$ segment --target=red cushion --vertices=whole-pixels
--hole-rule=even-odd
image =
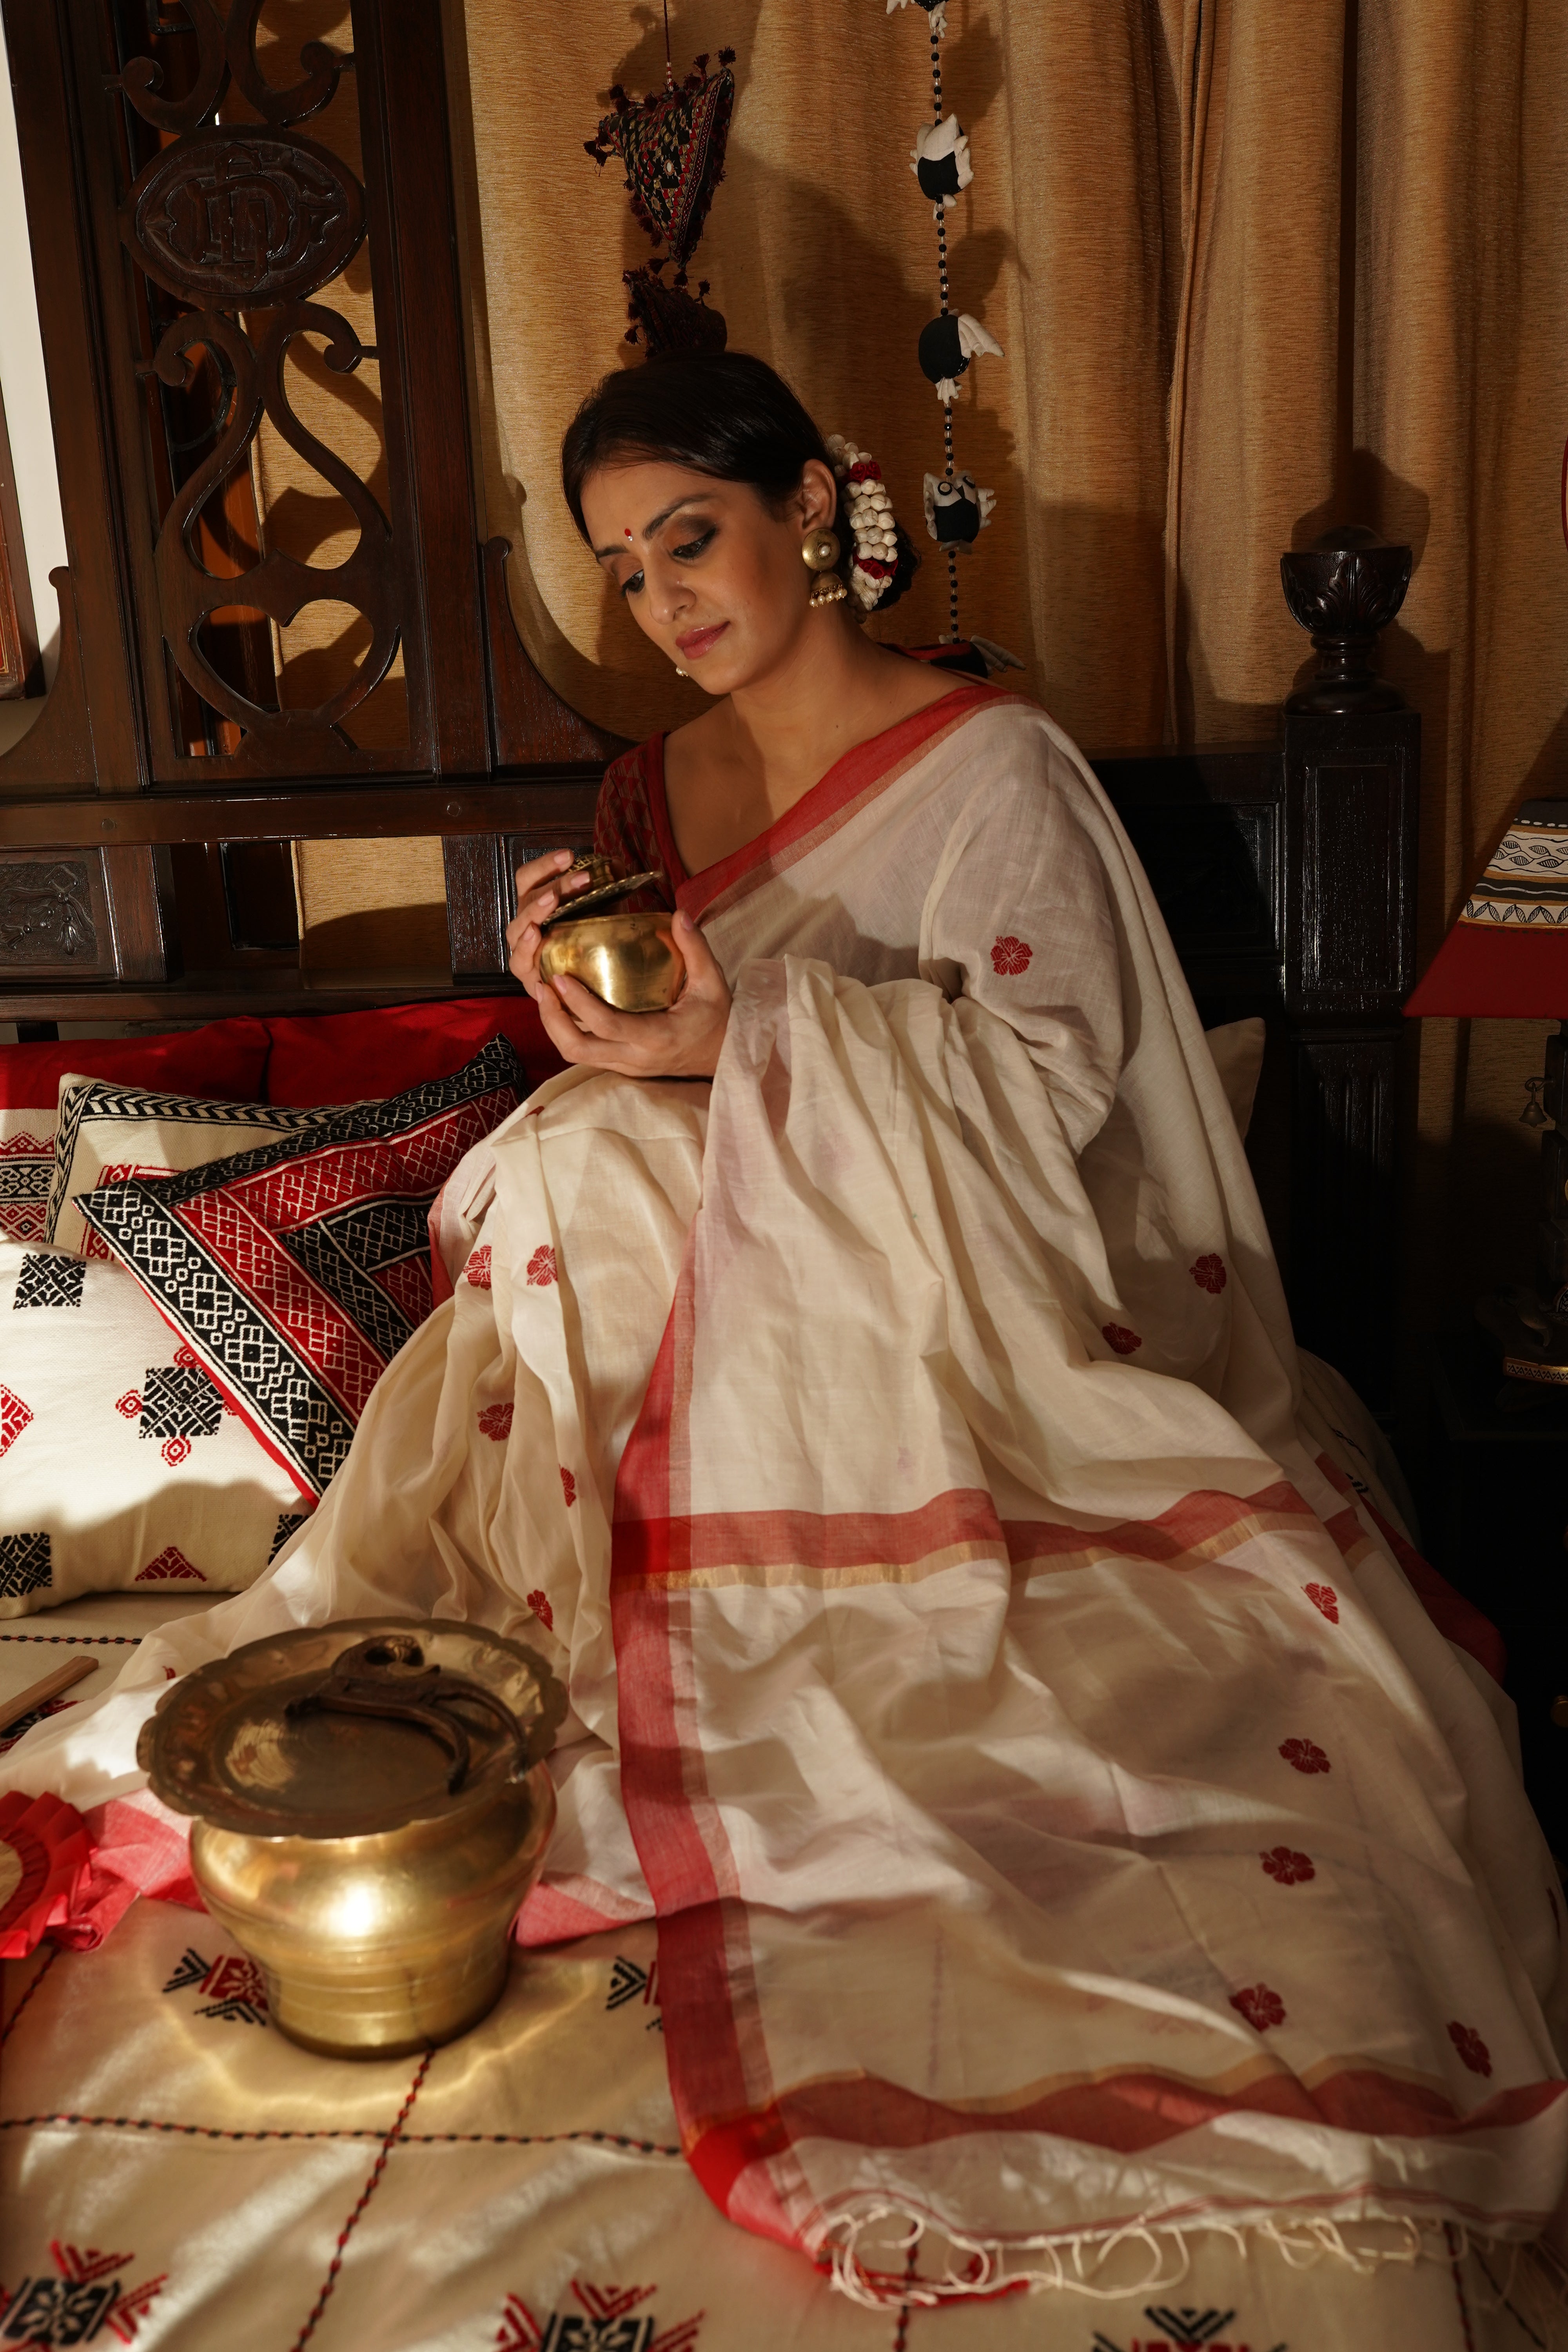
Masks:
[[[267,1071],[268,1101],[277,1105],[308,1108],[397,1094],[412,1087],[456,1074],[498,1034],[510,1042],[523,1066],[531,1089],[565,1066],[545,1034],[535,1003],[520,991],[515,996],[402,1005],[363,1012],[271,1019],[268,1024],[272,1043]]]
[[[56,1108],[59,1078],[67,1073],[131,1083],[206,1098],[253,1102],[260,1099],[269,1042],[265,1024],[246,1016],[215,1022],[189,1033],[131,1038],[96,1038],[0,1045],[0,1108]]]

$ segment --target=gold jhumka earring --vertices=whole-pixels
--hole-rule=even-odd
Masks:
[[[836,571],[841,553],[840,541],[833,530],[824,526],[808,534],[802,545],[802,558],[808,570],[816,575],[808,602],[814,607],[826,607],[844,599],[847,593],[846,585]]]

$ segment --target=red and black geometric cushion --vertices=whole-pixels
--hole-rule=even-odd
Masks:
[[[165,1178],[132,1181],[79,1196],[82,1217],[130,1269],[169,1324],[181,1333],[261,1441],[312,1496],[320,1494],[346,1454],[369,1392],[392,1356],[433,1307],[426,1215],[437,1192],[468,1150],[510,1114],[529,1088],[520,1059],[508,1041],[497,1037],[458,1073],[383,1101],[345,1107],[300,1135]]]

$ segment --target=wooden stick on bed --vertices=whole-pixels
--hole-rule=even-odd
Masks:
[[[67,1662],[12,1698],[0,1701],[0,1736],[9,1730],[12,1725],[46,1705],[79,1681],[96,1671],[100,1662],[91,1656],[78,1656]]]

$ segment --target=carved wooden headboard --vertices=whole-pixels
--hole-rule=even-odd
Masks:
[[[322,1011],[502,986],[510,868],[521,851],[588,839],[598,775],[621,745],[564,705],[535,671],[517,635],[505,587],[506,541],[479,541],[439,0],[353,0],[353,59],[310,44],[291,89],[266,80],[256,59],[257,0],[3,0],[66,530],[58,676],[37,724],[0,763],[0,1014],[35,1034],[61,1020],[180,1021],[238,1012]],[[1411,982],[1417,719],[1348,696],[1340,710],[1286,714],[1278,742],[1212,752],[1120,754],[1095,762],[1146,864],[1206,1021],[1261,1012],[1272,1028],[1254,1151],[1302,1334],[1383,1404],[1391,1384],[1396,1067],[1400,1003]],[[443,840],[451,971],[310,974],[300,970],[290,843],[434,835]],[[355,543],[333,569],[304,564],[261,531],[254,484],[267,450],[314,467],[352,511]],[[307,428],[289,354],[314,336],[329,370],[363,381],[380,428],[376,488]],[[316,701],[298,699],[278,651],[300,606],[328,597],[360,616],[353,645]]]

